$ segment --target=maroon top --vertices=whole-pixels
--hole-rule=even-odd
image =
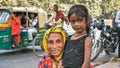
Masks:
[[[62,20],[63,21],[68,22],[68,20],[67,19],[61,11],[56,11],[56,14],[55,21],[58,21],[60,17]]]

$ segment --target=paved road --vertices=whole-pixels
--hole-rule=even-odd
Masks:
[[[37,63],[38,65],[39,59],[41,57],[37,57],[32,51],[33,50],[24,50],[20,51],[14,52],[2,54],[0,56],[0,68],[37,68]],[[110,57],[108,57],[104,52],[102,53],[101,53],[97,59],[94,61],[90,63],[94,64],[106,61],[110,59]],[[112,54],[112,56],[117,56],[117,50],[115,54]],[[42,51],[41,53],[43,53]]]
[[[107,61],[111,58],[113,57],[117,57],[117,51],[118,53],[117,49],[118,50],[117,48],[115,53],[111,53],[111,57],[107,55],[106,54],[104,51],[101,53],[100,54],[96,60],[91,63],[103,62]]]
[[[33,50],[23,50],[21,51],[8,53],[2,54],[0,54],[0,68],[37,68],[37,63],[38,65],[39,59],[41,57],[37,57],[32,51]],[[100,54],[100,55],[95,61],[91,62],[91,63],[95,64],[93,63],[102,62],[108,60],[109,60],[110,56],[109,58],[104,52]],[[112,56],[117,56],[117,50],[115,54],[112,54]]]
[[[39,59],[41,57],[37,57],[32,51],[33,50],[23,50],[21,51],[8,53],[0,54],[0,68],[37,68],[37,63],[38,65]]]

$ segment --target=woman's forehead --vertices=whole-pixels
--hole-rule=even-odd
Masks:
[[[52,32],[49,34],[61,34],[58,32]]]
[[[49,37],[52,36],[57,36],[55,37],[59,36],[62,36],[61,33],[55,32],[51,33],[50,33]]]

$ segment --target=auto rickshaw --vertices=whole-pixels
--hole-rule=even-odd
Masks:
[[[14,12],[23,12],[27,14],[25,15],[27,15],[32,12],[32,13],[36,13],[37,14],[39,29],[33,42],[32,42],[34,47],[35,44],[36,46],[41,44],[40,40],[41,42],[44,34],[44,33],[46,30],[44,26],[44,25],[47,20],[47,14],[42,8],[28,7],[30,8],[26,7],[0,7],[0,42],[1,40],[0,45],[0,51],[1,49],[4,50],[13,50],[16,48],[12,49],[13,41],[12,42],[11,27],[12,27],[11,24],[11,14]],[[28,31],[24,31],[20,33],[21,40],[20,44],[22,47],[23,48],[30,46],[32,46],[32,44],[29,44],[28,39]]]

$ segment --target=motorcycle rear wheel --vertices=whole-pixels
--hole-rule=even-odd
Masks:
[[[97,41],[97,42],[93,44],[92,50],[91,61],[94,61],[96,58],[97,60],[97,58],[102,51],[103,50],[100,42]]]

